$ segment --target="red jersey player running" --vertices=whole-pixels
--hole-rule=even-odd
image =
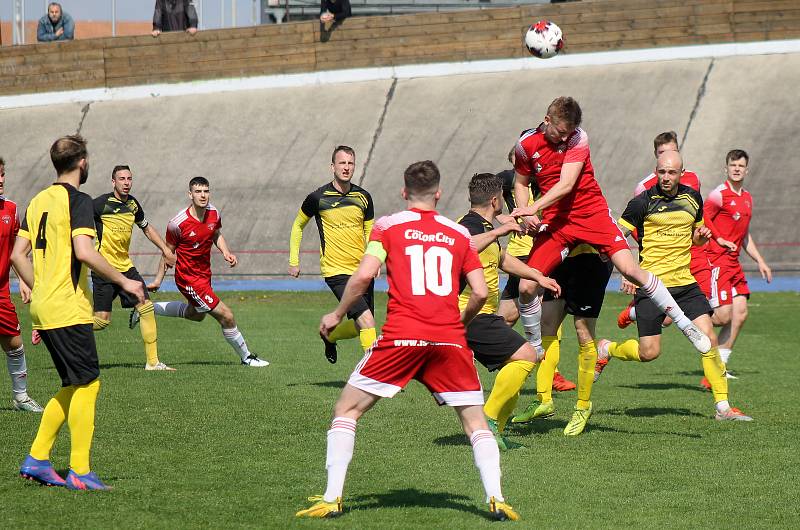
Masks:
[[[732,348],[747,317],[747,303],[750,293],[739,259],[740,250],[744,248],[745,252],[756,261],[761,276],[770,283],[772,279],[772,271],[761,255],[749,231],[749,227],[752,216],[753,201],[751,195],[743,186],[748,171],[749,157],[745,151],[737,149],[730,151],[726,156],[726,181],[711,192],[704,204],[704,217],[713,221],[718,231],[735,245],[733,249],[712,242],[708,246],[708,253],[712,266],[713,273],[710,280],[716,279],[716,285],[710,282],[699,282],[709,297],[718,304],[714,314],[714,324],[722,326],[719,334],[720,352],[723,362],[727,364]]]
[[[189,183],[190,206],[174,217],[168,224],[165,244],[176,254],[175,283],[189,303],[175,302],[155,302],[154,307],[156,315],[183,318],[195,321],[202,321],[208,313],[220,323],[224,337],[240,357],[242,364],[252,367],[264,367],[270,364],[250,352],[242,335],[238,329],[231,309],[218,298],[211,286],[210,256],[212,244],[218,248],[232,268],[239,263],[235,255],[231,253],[221,231],[222,223],[219,211],[209,203],[210,195],[208,179],[194,176]],[[161,286],[167,267],[162,257],[156,277],[147,289],[154,291]],[[131,317],[136,318],[137,312]]]
[[[298,517],[334,518],[342,513],[342,494],[347,469],[353,454],[357,420],[381,398],[394,396],[413,378],[427,387],[439,404],[447,404],[455,409],[472,444],[475,461],[490,505],[490,515],[499,520],[520,518],[501,496],[499,449],[483,413],[483,394],[471,351],[467,345],[464,326],[479,312],[488,295],[483,269],[467,229],[436,213],[435,207],[441,195],[439,171],[432,161],[412,163],[405,171],[402,194],[409,209],[380,219],[374,224],[365,255],[348,282],[337,309],[321,318],[320,333],[325,337],[341,322],[348,310],[362,295],[385,261],[389,286],[387,317],[380,337],[356,367],[335,405],[332,424],[327,436],[327,489],[323,495],[309,498],[313,505],[296,513]],[[463,276],[472,291],[463,312],[459,312],[459,285]]]
[[[16,203],[3,196],[5,189],[5,161],[0,156],[0,346],[6,354],[7,365],[12,384],[12,407],[16,410],[35,412],[42,412],[43,408],[27,394],[27,369],[23,343],[20,337],[20,327],[15,308],[10,298],[9,275],[11,264],[11,254],[20,225],[20,218]],[[24,282],[20,280],[20,293],[24,303],[29,303],[31,290]]]
[[[594,176],[587,133],[579,128],[583,114],[578,103],[572,97],[558,97],[550,104],[543,122],[537,128],[524,132],[517,142],[515,165],[515,194],[518,204],[527,204],[530,178],[534,177],[543,195],[530,206],[516,208],[511,215],[525,217],[526,227],[532,232],[538,231],[529,259],[529,265],[547,275],[559,264],[572,248],[581,243],[592,245],[602,254],[606,254],[624,277],[641,288],[641,292],[673,320],[698,351],[705,353],[711,349],[711,340],[686,316],[658,277],[640,268],[633,257],[624,235],[612,217],[607,203]],[[520,281],[520,314],[526,333],[534,343],[541,343],[540,306],[535,303],[539,285],[529,280]],[[584,345],[579,360],[579,377],[593,378],[597,352],[594,343]],[[543,211],[541,221],[536,213]]]

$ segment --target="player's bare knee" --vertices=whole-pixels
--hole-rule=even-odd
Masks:
[[[659,357],[661,352],[659,347],[642,347],[640,344],[639,353],[639,357],[642,362],[649,362],[653,361]]]

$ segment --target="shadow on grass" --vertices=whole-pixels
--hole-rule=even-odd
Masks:
[[[302,386],[313,386],[327,388],[344,388],[346,381],[322,381],[320,382],[310,382],[294,383],[290,383],[286,385],[287,387]]]
[[[441,492],[420,491],[414,488],[391,490],[385,493],[356,496],[349,499],[353,509],[362,510],[380,508],[407,508],[412,507],[452,509],[473,514],[489,519],[488,511],[483,511],[474,506],[474,500],[464,495]]]
[[[625,388],[639,390],[672,390],[681,389],[704,393],[708,391],[698,384],[672,383],[640,383],[633,385],[616,385],[620,388]]]
[[[225,361],[221,360],[217,361],[205,361],[199,360],[197,361],[175,362],[170,362],[169,366],[175,367],[182,366],[238,366],[238,364],[229,360]],[[144,370],[144,362],[137,362],[135,363],[107,363],[98,365],[102,369],[115,369],[119,368],[124,369],[129,369]]]
[[[543,435],[555,430],[562,431],[567,424],[567,421],[555,419],[540,419],[528,423],[518,424],[509,423],[506,428],[506,431],[522,436],[526,436],[536,434],[541,434]]]
[[[705,415],[682,408],[667,408],[641,407],[640,408],[624,409],[609,409],[603,413],[615,416],[625,416],[639,418],[652,418],[662,416],[695,417],[705,417]]]

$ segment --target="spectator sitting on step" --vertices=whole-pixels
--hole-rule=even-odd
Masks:
[[[198,18],[195,6],[195,0],[156,0],[154,11],[152,36],[157,37],[161,32],[178,31],[185,31],[191,35],[193,35],[197,32]]]
[[[39,19],[37,31],[37,40],[40,42],[46,42],[66,40],[73,40],[75,26],[72,17],[67,13],[63,11],[59,3],[53,2],[48,5],[48,14]]]
[[[321,0],[320,15],[320,21],[326,31],[329,31],[334,24],[338,25],[346,18],[351,16],[351,9],[350,0]]]

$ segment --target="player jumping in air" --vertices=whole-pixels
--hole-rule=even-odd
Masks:
[[[459,219],[459,223],[469,230],[474,245],[479,254],[489,292],[489,297],[477,315],[466,327],[467,344],[473,352],[476,359],[490,371],[499,370],[493,388],[484,408],[490,428],[494,433],[501,451],[520,446],[502,436],[509,417],[517,403],[523,385],[541,357],[531,344],[509,326],[504,318],[496,313],[499,300],[499,282],[498,269],[520,277],[529,278],[539,282],[545,289],[552,290],[558,295],[561,290],[555,281],[526,266],[524,262],[504,252],[497,239],[507,234],[521,232],[520,226],[512,217],[495,229],[492,223],[502,211],[502,177],[489,173],[474,175],[469,184],[470,212]],[[464,310],[469,302],[470,289],[466,286],[459,298],[459,309]]]
[[[138,304],[145,300],[142,283],[125,277],[111,265],[95,250],[93,239],[96,234],[91,197],[78,189],[86,181],[89,173],[86,144],[82,137],[75,135],[61,138],[51,146],[50,156],[57,173],[56,182],[36,195],[29,205],[21,224],[12,255],[12,263],[23,281],[32,287],[30,310],[33,327],[37,329],[51,356],[63,386],[45,407],[37,434],[27,457],[20,468],[20,476],[47,485],[79,490],[102,490],[109,489],[90,468],[90,452],[94,430],[96,402],[100,388],[98,359],[92,327],[93,312],[88,290],[87,266],[132,295]],[[69,426],[71,442],[70,469],[66,480],[57,474],[49,460],[57,436],[65,421]],[[32,250],[33,264],[27,259]]]
[[[511,215],[524,217],[527,230],[538,232],[527,264],[548,275],[576,245],[586,243],[608,256],[622,275],[642,289],[658,308],[668,314],[697,349],[704,353],[711,349],[711,340],[687,318],[665,286],[657,276],[639,267],[633,257],[624,235],[611,216],[607,203],[594,176],[587,133],[579,128],[582,117],[580,106],[571,97],[558,97],[550,104],[542,124],[521,136],[517,142],[515,167],[515,196],[519,204],[528,204],[529,179],[534,177],[543,195],[532,205],[515,209]],[[520,314],[526,334],[534,345],[541,344],[541,311],[535,304],[539,285],[524,279],[520,284]],[[579,373],[594,372],[597,354],[594,342],[590,341],[581,348],[579,356]],[[541,220],[535,215],[542,210]]]
[[[210,196],[209,181],[203,177],[193,177],[189,183],[189,195],[191,204],[172,219],[167,226],[166,246],[176,254],[175,283],[189,304],[176,301],[154,303],[155,315],[182,318],[199,322],[209,314],[221,324],[223,336],[240,358],[242,364],[251,367],[264,367],[270,364],[250,352],[244,339],[236,324],[233,313],[229,307],[220,300],[212,289],[210,259],[212,245],[216,245],[232,268],[239,263],[235,255],[231,253],[221,231],[222,224],[220,212],[209,202]],[[167,267],[162,257],[155,280],[148,285],[148,289],[155,291],[161,286]]]
[[[97,249],[114,267],[126,277],[146,285],[130,259],[129,249],[134,223],[140,228],[144,234],[161,252],[166,263],[170,266],[175,266],[175,255],[166,245],[156,230],[146,219],[141,205],[130,193],[134,177],[128,165],[119,165],[114,167],[111,177],[113,192],[102,195],[94,199],[94,215],[97,232]],[[145,370],[174,370],[158,360],[157,331],[153,305],[145,289],[146,300],[141,304],[111,282],[92,272],[94,308],[94,331],[102,331],[111,324],[112,301],[119,296],[123,308],[134,308],[129,323],[140,323],[141,335],[144,343],[146,359]]]
[[[19,228],[20,218],[16,203],[5,197],[5,160],[0,156],[0,345],[5,353],[8,371],[11,378],[12,390],[12,407],[16,410],[35,412],[43,412],[42,407],[27,394],[27,368],[24,348],[20,335],[20,327],[15,308],[10,298],[9,277],[12,251]],[[20,280],[19,286],[23,303],[30,303],[30,287]]]
[[[752,419],[728,403],[728,388],[724,365],[720,357],[711,319],[712,310],[708,301],[690,272],[691,244],[702,245],[711,237],[711,232],[703,223],[703,201],[698,191],[679,183],[684,167],[678,151],[665,151],[657,160],[656,172],[659,182],[630,201],[619,221],[628,233],[636,229],[639,237],[640,259],[643,267],[662,278],[670,293],[695,325],[711,338],[713,348],[701,355],[701,363],[704,373],[712,388],[717,420],[729,420],[748,421]],[[665,313],[640,289],[636,291],[635,304],[640,341],[629,340],[619,345],[602,339],[599,343],[599,360],[596,371],[599,376],[610,357],[627,361],[648,362],[656,359],[661,353],[661,334]]]
[[[327,436],[327,488],[323,495],[309,498],[313,505],[296,513],[298,517],[333,517],[342,514],[342,495],[346,473],[353,454],[357,420],[381,398],[394,396],[413,378],[426,386],[438,402],[454,408],[472,445],[474,457],[487,496],[491,516],[497,519],[519,519],[518,514],[505,502],[500,485],[499,448],[483,414],[483,394],[471,351],[467,345],[464,328],[480,310],[488,295],[482,267],[467,229],[435,212],[435,207],[441,195],[439,171],[431,161],[416,162],[405,170],[402,194],[408,205],[407,210],[379,219],[374,225],[364,257],[349,281],[338,306],[321,320],[320,333],[327,335],[339,325],[349,309],[364,293],[382,265],[386,263],[389,288],[387,316],[381,335],[352,373],[334,408],[332,424]],[[463,311],[458,310],[459,283],[464,276],[471,290],[470,300]]]
[[[320,241],[320,269],[325,282],[339,300],[349,278],[359,265],[374,219],[374,208],[371,196],[366,190],[351,182],[355,171],[355,152],[351,147],[340,145],[334,149],[331,161],[333,181],[317,189],[306,197],[293,223],[290,242],[289,274],[293,277],[298,277],[300,273],[299,253],[303,229],[312,217],[316,220]],[[374,315],[374,281],[369,286],[363,297],[350,309],[347,320],[327,337],[322,338],[325,345],[325,355],[329,362],[335,363],[337,359],[336,341],[358,336],[365,352],[376,339]]]

